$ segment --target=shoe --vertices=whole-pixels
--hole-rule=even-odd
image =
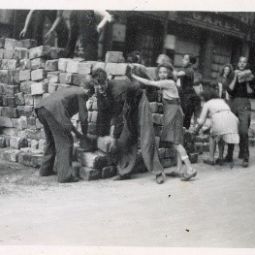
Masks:
[[[202,161],[205,162],[203,163],[210,165],[215,165],[215,162],[209,159],[206,159]]]
[[[232,163],[233,162],[233,158],[227,155],[224,159],[223,161],[227,163]]]
[[[241,159],[243,159],[244,158],[243,153],[239,152],[238,158]]]
[[[131,177],[132,176],[128,175],[120,176],[122,175],[118,175],[112,180],[116,181],[127,180],[131,178]]]
[[[183,178],[180,179],[183,181],[189,181],[189,180],[197,175],[197,171],[193,169],[192,170],[193,172],[189,174],[188,173],[184,174]]]
[[[223,159],[219,158],[217,158],[215,162],[215,164],[222,166],[224,162]]]
[[[68,181],[69,182],[77,182],[81,179],[80,178],[73,176],[72,175]]]
[[[165,180],[163,173],[156,175],[156,182],[159,184],[163,184]]]
[[[242,163],[242,167],[247,168],[249,165],[249,160],[247,159],[243,159]]]

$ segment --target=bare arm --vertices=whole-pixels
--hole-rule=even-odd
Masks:
[[[164,89],[169,89],[171,85],[175,86],[175,85],[174,81],[169,81],[171,80],[165,81],[166,80],[162,81],[155,81],[142,78],[136,75],[132,74],[132,78],[143,84],[147,86],[155,87],[163,89],[166,88]]]
[[[52,34],[55,30],[56,28],[59,24],[62,19],[63,15],[63,11],[59,11],[61,10],[57,11],[57,16],[51,27],[47,33],[46,32],[45,38],[48,39],[49,39]]]
[[[208,115],[209,110],[208,107],[207,103],[205,103],[203,107],[202,111],[198,120],[198,124],[201,126],[204,124]]]
[[[236,83],[237,79],[237,74],[235,73],[234,77],[230,84],[229,83],[229,87],[227,88],[228,94],[229,92],[230,96],[235,88]]]
[[[110,22],[108,23],[112,22],[113,19],[111,14],[106,11],[102,11],[96,10],[95,11],[94,10],[95,14],[101,17],[101,20],[97,27],[97,31],[100,33],[104,28],[107,23]]]
[[[32,16],[34,12],[34,10],[30,10],[26,18],[25,22],[24,27],[20,33],[20,37],[25,37],[27,32],[28,27],[30,24]]]

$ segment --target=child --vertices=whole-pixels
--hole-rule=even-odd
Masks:
[[[213,88],[207,87],[201,95],[201,99],[204,103],[203,107],[202,112],[198,121],[198,125],[195,131],[196,134],[205,122],[208,116],[211,120],[210,139],[210,158],[203,161],[207,164],[213,165],[217,163],[221,165],[223,164],[224,143],[231,144],[239,144],[238,124],[238,120],[236,116],[232,113],[228,105],[224,99],[219,98],[216,92]],[[215,145],[216,141],[218,143],[219,153],[219,158],[215,161],[214,159]]]
[[[182,109],[180,105],[180,101],[177,87],[175,82],[173,79],[173,67],[169,64],[165,63],[158,66],[157,73],[159,80],[157,81],[153,81],[142,78],[136,75],[132,74],[132,78],[142,83],[147,86],[155,87],[161,89],[163,94],[164,118],[164,125],[161,137],[161,140],[169,145],[170,144],[174,144],[174,146],[177,151],[178,157],[177,164],[177,168],[180,173],[183,161],[185,163],[186,169],[182,179],[183,181],[187,181],[196,176],[197,172],[192,167],[188,156],[185,149],[182,144],[183,142],[183,114]]]

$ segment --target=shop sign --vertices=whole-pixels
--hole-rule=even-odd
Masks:
[[[184,14],[184,19],[189,21],[190,24],[199,26],[208,29],[213,30],[218,32],[222,32],[235,36],[242,37],[246,34],[247,27],[245,24],[240,24],[242,23],[237,20],[237,21],[231,19],[226,16],[221,15],[217,15],[213,13],[190,12],[189,12]]]

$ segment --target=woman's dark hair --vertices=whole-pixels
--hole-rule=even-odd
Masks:
[[[101,68],[98,68],[92,71],[92,79],[97,81],[100,84],[104,84],[107,79],[107,75],[105,71]]]
[[[96,80],[99,84],[104,84],[107,80],[107,74],[102,68],[98,68],[94,70],[93,69],[91,76],[92,79],[88,82],[89,95],[93,95],[95,92],[94,85]]]
[[[140,51],[136,50],[134,51],[133,51],[127,55],[127,62],[130,63],[141,63],[141,57],[142,59]]]
[[[203,98],[205,102],[210,101],[208,100],[219,98],[219,96],[217,92],[214,88],[208,86],[207,88],[206,86],[201,94],[202,99]]]
[[[229,77],[232,75],[233,71],[233,66],[230,64],[225,64],[221,70],[220,72],[220,76],[223,76],[224,72],[224,70],[227,66],[230,70],[230,72],[228,76]]]
[[[159,69],[163,67],[167,69],[168,71],[168,79],[172,79],[174,78],[173,71],[174,70],[173,66],[169,63],[165,63],[158,65],[156,72],[157,76],[158,79],[158,77]]]

